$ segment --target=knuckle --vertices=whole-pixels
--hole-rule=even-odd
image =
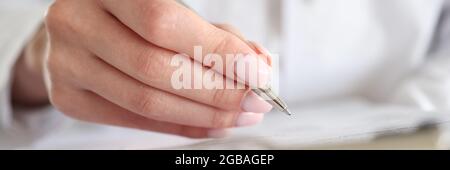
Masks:
[[[221,89],[216,89],[214,92],[214,94],[211,101],[214,106],[217,106],[223,109],[232,110],[239,110],[240,108],[240,103],[244,95],[244,92],[241,90]]]
[[[164,39],[166,36],[165,32],[169,31],[173,26],[173,23],[176,23],[177,17],[177,12],[173,10],[174,9],[170,6],[166,5],[163,3],[155,3],[152,2],[141,5],[143,9],[142,10],[146,18],[151,18],[144,21],[144,26],[145,30],[143,30],[144,36],[145,37],[149,39]]]
[[[155,59],[156,52],[154,50],[147,48],[145,48],[145,49],[138,53],[137,57],[136,58],[135,67],[138,72],[138,75],[143,75],[146,79],[150,79],[157,78],[157,72],[154,71],[155,67],[157,67],[159,63]]]
[[[162,79],[162,75],[166,75],[171,74],[171,67],[167,67],[171,64],[172,57],[166,57],[172,55],[168,52],[152,49],[154,48],[144,48],[142,51],[137,53],[137,56],[131,65],[135,68],[137,73],[135,74],[141,79],[145,81],[151,82],[154,81],[159,81]]]
[[[156,108],[158,105],[157,101],[155,98],[155,96],[147,92],[143,91],[143,92],[137,95],[135,95],[134,100],[131,100],[131,104],[134,109],[135,109],[137,113],[150,117],[156,120],[158,120],[158,114],[155,113],[156,109]]]
[[[47,13],[45,17],[45,23],[49,32],[51,32],[57,30],[58,30],[63,26],[68,24],[68,15],[66,7],[67,5],[64,3],[67,1],[55,1],[48,9]]]
[[[79,9],[74,5],[72,1],[60,0],[56,0],[48,9],[44,21],[46,27],[51,38],[56,35],[61,36],[67,36],[76,37],[73,35],[79,35],[91,27],[88,23],[87,25],[85,21],[86,18],[82,18],[83,16],[78,13]]]
[[[233,120],[234,122],[233,114],[227,113],[225,113],[221,111],[216,111],[213,116],[212,118],[211,125],[212,128],[228,128],[233,126]]]

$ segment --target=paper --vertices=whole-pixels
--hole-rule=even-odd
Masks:
[[[290,107],[296,116],[290,117],[278,112],[268,113],[263,123],[255,127],[235,129],[230,137],[223,139],[215,139],[197,140],[151,132],[90,124],[75,121],[72,125],[60,128],[31,145],[26,149],[299,149],[313,145],[324,145],[365,140],[370,140],[379,135],[414,131],[419,126],[427,122],[433,122],[439,124],[449,124],[449,117],[444,113],[425,112],[412,108],[384,105],[376,105],[360,100],[351,99],[339,102],[307,107],[297,107],[291,103]]]
[[[424,112],[419,110],[403,107],[383,105],[373,105],[369,103],[358,101],[349,101],[327,105],[311,107],[307,109],[293,109],[296,114],[296,117],[288,117],[280,113],[272,113],[267,115],[264,123],[259,126],[245,129],[237,130],[235,135],[227,139],[217,140],[213,140],[186,146],[177,147],[177,149],[299,149],[313,145],[322,145],[353,142],[360,141],[367,141],[381,135],[407,133],[415,131],[419,127],[425,124],[435,124],[437,125],[449,123],[449,118],[444,113]]]

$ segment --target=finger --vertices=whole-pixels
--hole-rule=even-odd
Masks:
[[[52,101],[58,103],[59,109],[67,115],[80,120],[111,125],[158,132],[184,136],[194,138],[217,137],[223,137],[226,135],[226,131],[222,130],[213,130],[206,128],[194,127],[181,125],[159,121],[154,120],[135,114],[112,103],[104,99],[99,96],[88,91],[83,91],[67,88],[58,88],[58,97],[53,96]]]
[[[120,72],[102,61],[93,57],[87,57],[77,58],[79,59],[68,61],[75,65],[81,65],[82,69],[78,69],[79,73],[76,77],[82,84],[81,88],[88,89],[119,106],[130,111],[155,120],[191,126],[210,128],[226,128],[252,125],[261,121],[263,115],[254,113],[242,113],[238,111],[227,111],[206,105],[169,93],[159,90],[141,83]]]
[[[192,70],[200,70],[200,76],[192,76],[190,88],[174,88],[172,80],[175,71],[180,69],[174,66],[170,63],[177,57],[175,53],[161,48],[150,43],[144,40],[102,11],[93,9],[96,14],[86,19],[85,24],[90,25],[79,29],[84,29],[83,39],[90,40],[84,42],[85,46],[106,62],[130,76],[148,85],[186,98],[222,109],[226,110],[264,113],[270,111],[272,107],[268,103],[253,95],[245,95],[249,92],[244,86],[238,88],[239,85],[227,79],[219,79],[221,87],[213,86],[213,88],[204,88],[203,77],[212,77],[223,78],[219,75],[211,75],[210,69],[194,63],[190,60],[188,65],[192,65]],[[195,82],[200,82],[200,88],[197,88]]]
[[[258,81],[250,82],[248,74],[249,70],[244,68],[239,68],[230,72],[226,72],[222,69],[212,67],[218,72],[234,80],[239,80],[254,86],[262,87],[268,84],[270,77],[270,68],[262,58],[257,57],[257,54],[243,41],[234,35],[218,28],[208,23],[191,11],[172,0],[137,0],[133,1],[111,0],[102,0],[104,7],[122,22],[146,40],[164,48],[169,49],[178,53],[186,54],[202,64],[203,62],[203,55],[210,54],[218,54],[227,66],[234,65],[237,63],[242,63],[248,67],[253,66],[258,66],[255,71]],[[212,64],[205,64],[207,66],[211,68]],[[235,57],[230,57],[231,53]],[[193,48],[197,46],[202,48]]]

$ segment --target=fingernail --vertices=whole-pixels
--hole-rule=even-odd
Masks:
[[[249,91],[243,100],[241,104],[241,108],[245,111],[248,112],[265,113],[269,112],[272,108],[272,106],[260,97],[253,92],[254,91]]]
[[[208,136],[211,138],[223,138],[228,136],[230,132],[228,129],[212,129],[208,131]]]
[[[262,59],[256,55],[247,55],[244,57],[242,57],[237,60],[238,64],[237,63],[236,73],[237,77],[251,87],[257,87],[262,88],[266,87],[269,83],[270,81],[271,71],[271,67]],[[252,76],[257,76],[257,79],[251,78],[249,77]],[[254,68],[257,70],[250,70]],[[253,74],[256,73],[256,75]]]
[[[259,123],[263,120],[264,114],[260,113],[247,112],[243,112],[242,114],[241,112],[236,122],[236,126],[239,127],[243,127],[248,126],[255,125]]]

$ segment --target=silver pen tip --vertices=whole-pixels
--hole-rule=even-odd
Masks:
[[[290,110],[286,108],[284,111],[284,113],[285,113],[290,116],[292,116],[292,112]]]

